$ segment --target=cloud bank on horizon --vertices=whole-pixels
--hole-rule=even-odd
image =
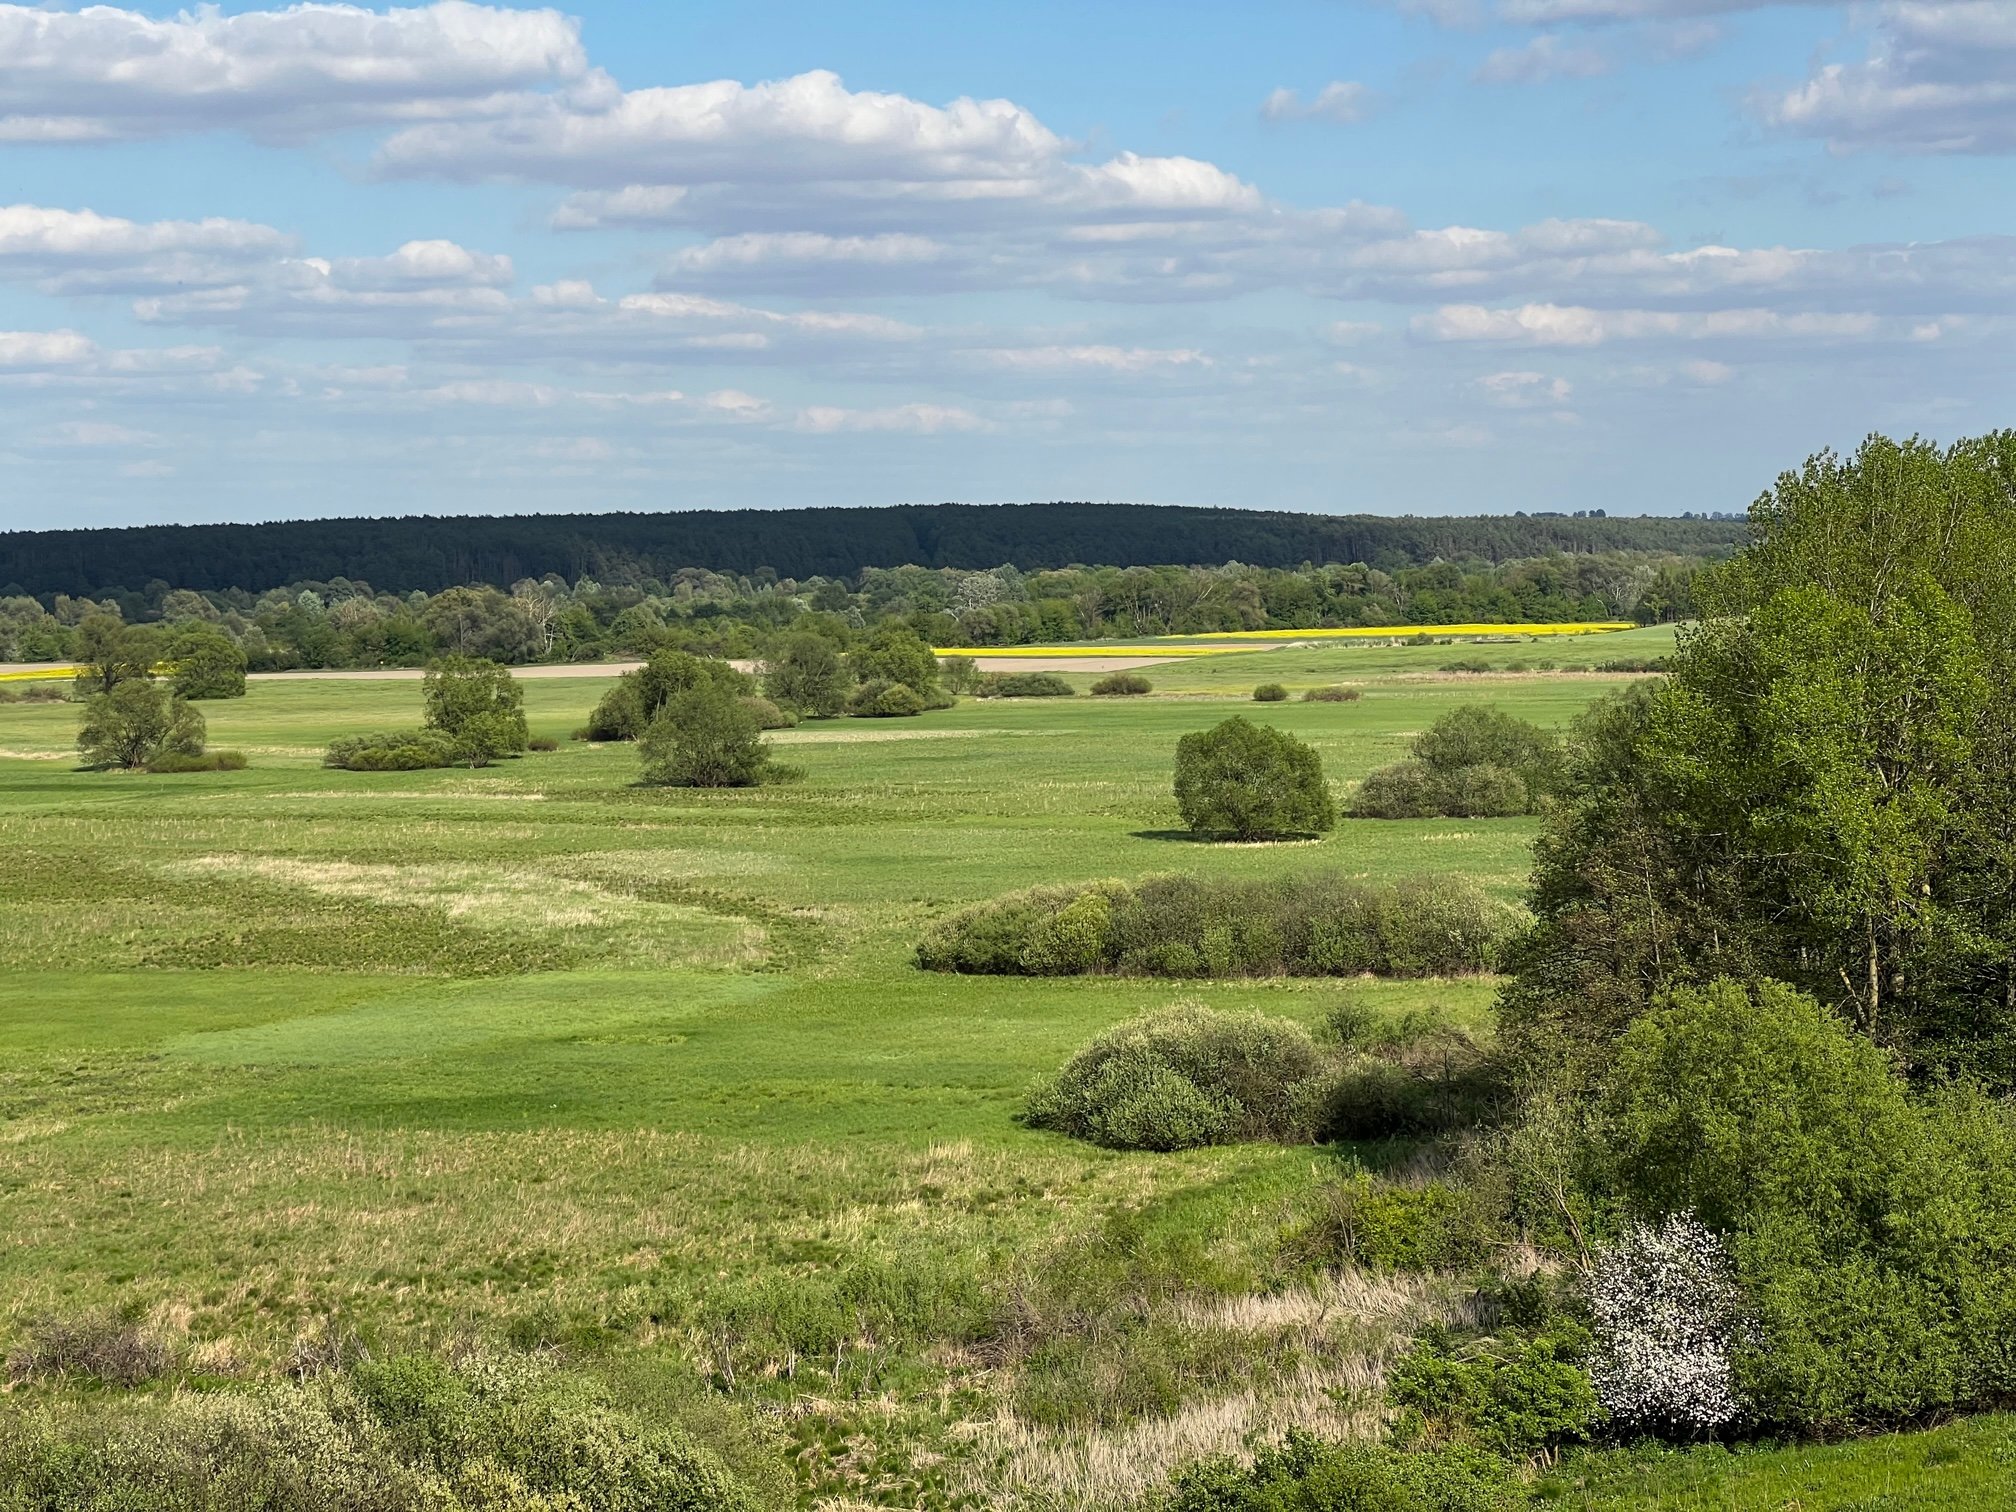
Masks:
[[[1886,0],[1874,6],[1734,0],[1277,0],[1194,20],[1120,0],[1093,16],[1043,0],[945,10],[877,0],[836,16],[804,4],[584,5],[579,13],[445,1],[383,10],[326,2],[241,10],[0,5],[0,528],[305,515],[1077,497],[1368,511],[1737,509],[1782,466],[1875,428],[1949,435],[2016,422],[2016,0]]]

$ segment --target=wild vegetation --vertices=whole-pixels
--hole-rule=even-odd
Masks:
[[[1159,666],[1156,698],[971,699],[891,722],[815,718],[762,735],[745,686],[707,671],[655,708],[636,743],[563,741],[619,684],[459,666],[413,681],[264,681],[201,710],[212,735],[255,758],[245,770],[131,781],[75,766],[79,716],[125,687],[174,694],[121,626],[77,699],[0,706],[0,1248],[0,1507],[557,1507],[722,1505],[1214,1512],[1241,1509],[1998,1505],[2010,1496],[2016,1129],[2009,1111],[2003,634],[2016,456],[2008,436],[1819,458],[1759,501],[1748,549],[1706,580],[1701,625],[1544,648],[1560,671],[1444,672],[1447,647],[1298,643]],[[325,771],[330,744],[422,717],[494,719],[511,690],[533,760],[423,770]],[[1544,773],[1536,813],[1349,818],[1372,774],[1405,760]],[[679,698],[798,767],[795,781],[724,787],[638,781]],[[911,644],[866,628],[830,642],[852,689],[902,682]],[[1332,822],[1245,817],[1290,844],[1225,844],[1225,813],[1281,780]],[[1671,658],[1657,681],[1587,668]],[[1341,939],[1340,976],[1295,974]],[[1178,792],[1222,805],[1194,826]]]

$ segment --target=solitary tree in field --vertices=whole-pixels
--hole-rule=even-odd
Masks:
[[[833,643],[821,635],[803,634],[787,639],[779,654],[767,664],[764,682],[765,693],[777,704],[807,717],[830,718],[842,712],[853,679]]]
[[[102,768],[141,769],[166,752],[192,756],[203,753],[206,730],[202,714],[183,700],[148,679],[127,679],[108,691],[93,696],[86,705],[79,729],[78,748],[85,765]]]
[[[638,742],[643,762],[642,781],[649,785],[705,787],[740,787],[758,784],[769,770],[769,750],[756,717],[740,698],[716,684],[702,683],[674,697],[657,714]]]
[[[485,660],[451,655],[431,664],[424,675],[423,694],[426,727],[444,732],[454,743],[458,760],[475,767],[526,748],[529,736],[522,708],[524,691],[504,666]]]
[[[1236,716],[1211,729],[1183,736],[1177,746],[1174,787],[1177,804],[1185,825],[1197,834],[1217,832],[1242,840],[1328,832],[1335,824],[1334,805],[1315,750],[1286,732]]]

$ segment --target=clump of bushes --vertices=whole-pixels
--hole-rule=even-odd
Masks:
[[[678,650],[665,650],[653,655],[644,666],[622,674],[596,705],[588,720],[587,739],[599,742],[639,740],[663,708],[676,697],[701,686],[712,687],[734,697],[752,696],[756,691],[754,680],[723,660],[696,656]]]
[[[983,698],[1042,698],[1075,696],[1075,691],[1061,675],[1044,672],[992,673],[982,676],[974,689],[976,696]]]
[[[455,764],[454,743],[443,731],[423,730],[378,732],[339,737],[326,748],[323,763],[324,767],[363,772],[420,770],[450,767]]]
[[[1351,687],[1333,685],[1307,689],[1302,693],[1301,698],[1303,702],[1354,702],[1362,699],[1362,690]]]
[[[1138,673],[1130,672],[1113,672],[1094,681],[1089,691],[1096,696],[1135,696],[1149,694],[1152,690],[1152,684],[1148,678]]]
[[[846,714],[856,717],[878,718],[915,716],[923,713],[927,707],[925,699],[913,688],[901,682],[871,681],[858,685],[847,698],[844,706]]]
[[[49,681],[36,681],[17,688],[0,686],[0,704],[29,702],[42,703],[66,702],[70,696],[69,689]]]
[[[940,923],[917,947],[916,960],[923,969],[979,974],[1060,975],[1091,973],[1170,977],[1389,975],[1407,977],[1472,973],[1491,969],[1515,916],[1465,883],[1426,878],[1378,886],[1326,871],[1263,879],[1209,879],[1184,875],[1029,890],[981,904]]]
[[[557,751],[558,747],[558,741],[551,737],[534,737],[528,741],[526,749],[531,752],[546,753]]]
[[[1443,673],[1476,674],[1490,673],[1495,670],[1493,664],[1487,660],[1479,659],[1460,659],[1443,664],[1440,669]]]
[[[1289,1020],[1253,1012],[1229,1013],[1187,1003],[1145,1014],[1096,1038],[1028,1096],[1025,1122],[1112,1148],[1170,1151],[1244,1140],[1310,1141],[1318,1128],[1329,1084],[1330,1064],[1307,1030]]]
[[[1476,1127],[1497,1112],[1502,1098],[1499,1066],[1485,1041],[1439,1016],[1413,1011],[1394,1018],[1373,1013],[1351,998],[1333,1007],[1325,1025],[1347,1059],[1327,1121],[1332,1137],[1358,1139],[1429,1135]]]
[[[1389,819],[1433,817],[1505,817],[1539,812],[1560,786],[1563,755],[1557,738],[1537,726],[1487,706],[1463,706],[1447,713],[1413,741],[1412,759],[1374,772],[1364,780],[1351,806],[1353,817]]]
[[[249,762],[244,752],[225,750],[192,755],[182,752],[164,752],[150,760],[146,769],[151,773],[163,774],[231,771],[244,770]]]
[[[1183,823],[1194,835],[1219,834],[1240,841],[1326,833],[1335,826],[1335,808],[1315,749],[1285,731],[1234,716],[1209,730],[1190,733],[1178,740],[1173,791]]]
[[[152,1512],[253,1508],[271,1512],[481,1512],[566,1508],[571,1512],[762,1512],[781,1503],[781,1477],[767,1465],[741,1472],[663,1411],[621,1404],[592,1382],[517,1359],[477,1356],[452,1365],[427,1356],[362,1363],[348,1372],[254,1390],[71,1404],[43,1413],[12,1413],[0,1427],[0,1475],[9,1507],[40,1512],[87,1507]]]
[[[1255,687],[1252,697],[1255,702],[1285,702],[1288,698],[1288,690],[1280,683],[1265,683]]]
[[[758,695],[747,695],[740,701],[756,721],[760,729],[767,730],[794,728],[798,721],[794,716],[770,700]]]
[[[1260,1447],[1249,1465],[1229,1455],[1192,1465],[1176,1478],[1166,1512],[1418,1512],[1513,1512],[1529,1501],[1502,1461],[1479,1451],[1451,1447],[1410,1453],[1381,1443],[1321,1441],[1301,1430],[1291,1429],[1280,1445]]]
[[[170,639],[165,651],[171,685],[177,695],[191,700],[245,697],[248,659],[243,649],[220,629],[205,624],[192,624],[179,628]]]
[[[1510,1459],[1522,1459],[1589,1438],[1601,1414],[1585,1361],[1591,1341],[1586,1329],[1571,1320],[1561,1320],[1528,1334],[1513,1329],[1485,1339],[1461,1339],[1432,1330],[1396,1365],[1387,1382],[1387,1399],[1399,1412],[1395,1436],[1404,1443],[1470,1445]]]
[[[1667,657],[1640,657],[1636,658],[1618,658],[1596,663],[1594,671],[1612,673],[1641,673],[1652,674],[1668,672],[1672,661]]]

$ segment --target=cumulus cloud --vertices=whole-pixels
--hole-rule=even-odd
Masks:
[[[72,11],[0,4],[0,140],[49,143],[142,138],[225,128],[242,129],[264,139],[292,140],[347,127],[458,118],[524,108],[517,96],[546,85],[567,84],[595,93],[576,23],[555,10],[513,10],[442,0],[426,7],[377,11],[351,5],[310,3],[230,15],[208,6],[161,19],[103,4]]]
[[[97,356],[98,350],[93,342],[75,330],[64,329],[44,332],[0,332],[0,370],[24,370],[72,367],[89,362]]]
[[[1567,380],[1534,371],[1518,370],[1488,374],[1476,380],[1476,385],[1482,392],[1487,402],[1502,408],[1520,409],[1560,405],[1568,401],[1573,387]]]
[[[1499,84],[1535,84],[1563,78],[1594,78],[1610,71],[1608,56],[1594,46],[1566,42],[1556,34],[1544,33],[1520,45],[1494,50],[1472,75],[1475,82]]]
[[[2004,0],[1907,0],[1883,6],[1870,56],[1860,63],[1827,65],[1791,91],[1759,94],[1754,103],[1766,122],[1786,131],[1823,138],[1838,151],[1883,150],[1930,154],[2002,154],[2016,151],[2016,7]]]
[[[1052,372],[1093,371],[1117,374],[1137,374],[1212,366],[1212,359],[1201,351],[1189,348],[1175,349],[1127,348],[1110,345],[1048,345],[1022,348],[1000,348],[976,351],[972,355],[984,365],[1008,370]]]
[[[1377,94],[1363,83],[1352,81],[1333,81],[1328,83],[1311,99],[1304,101],[1296,89],[1283,87],[1273,90],[1263,102],[1260,113],[1263,119],[1276,122],[1317,120],[1340,124],[1354,124],[1367,118],[1378,106]]]
[[[50,293],[119,292],[212,285],[243,277],[247,269],[290,252],[294,240],[273,228],[250,222],[220,218],[142,223],[92,212],[18,204],[0,207],[0,278],[16,277],[31,280]]]

